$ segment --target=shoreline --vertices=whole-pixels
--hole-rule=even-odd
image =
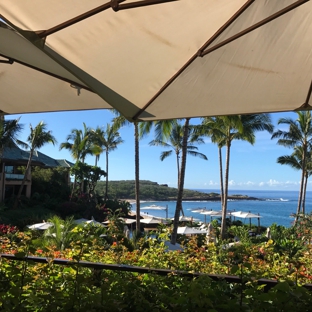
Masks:
[[[219,196],[215,196],[217,197],[200,197],[202,198],[194,197],[187,197],[182,199],[182,201],[194,201],[198,202],[205,201],[221,201],[221,197]],[[264,199],[256,198],[256,197],[236,196],[228,196],[228,200],[249,200],[264,201]],[[176,199],[170,198],[166,199],[152,199],[140,200],[140,203],[153,202],[161,202],[172,201],[176,201]],[[136,200],[134,199],[123,199],[123,200],[128,202],[131,204],[136,204]]]

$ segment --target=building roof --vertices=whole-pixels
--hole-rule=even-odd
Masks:
[[[32,157],[32,161],[33,165],[52,168],[53,167],[72,167],[74,164],[71,162],[64,159],[54,159],[38,151],[34,153]],[[15,163],[21,165],[27,164],[29,157],[30,151],[25,151],[16,146],[15,147],[9,148],[4,148],[2,160],[6,162],[10,162]]]

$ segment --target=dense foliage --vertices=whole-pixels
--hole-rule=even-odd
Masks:
[[[119,218],[119,212],[110,212],[108,228],[88,226],[74,226],[68,233],[66,248],[48,239],[55,232],[51,231],[46,236],[36,232],[21,232],[1,234],[1,253],[15,254],[18,258],[31,255],[48,258],[45,263],[10,261],[2,258],[0,264],[0,306],[3,311],[229,311],[309,311],[312,301],[312,292],[301,285],[312,281],[311,215],[302,216],[294,227],[288,228],[272,225],[271,230],[272,236],[270,240],[263,235],[256,237],[244,236],[244,232],[248,232],[247,226],[231,230],[245,238],[231,247],[226,241],[219,241],[215,244],[205,242],[205,238],[200,236],[190,237],[179,236],[179,241],[182,245],[184,251],[168,251],[164,242],[169,239],[170,228],[163,228],[157,237],[148,236],[129,239],[123,234],[123,225]],[[204,274],[200,277],[186,278],[176,274],[160,276],[151,273],[143,274],[128,271],[100,270],[83,266],[80,261],[87,261],[130,266],[199,272]],[[237,275],[242,278],[243,283],[228,283],[222,280],[214,281],[204,273]],[[280,282],[270,290],[256,282],[261,278],[275,279]],[[69,259],[69,266],[64,266],[53,263],[54,258]],[[58,230],[62,229],[62,224],[52,219],[57,224]],[[66,227],[71,228],[70,220],[66,219]]]

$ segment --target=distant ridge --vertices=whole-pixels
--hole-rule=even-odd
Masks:
[[[140,180],[140,200],[157,201],[167,201],[176,200],[178,191],[177,188],[170,187],[166,184],[159,184],[156,182],[145,180]],[[135,198],[135,180],[121,180],[117,181],[108,181],[108,194],[109,198],[125,199],[134,200]],[[196,190],[184,189],[183,200],[186,201],[220,201],[221,199],[220,194],[213,192],[209,193],[201,192]],[[239,194],[237,195],[232,195],[228,196],[228,200],[260,200],[257,198]],[[98,181],[95,191],[100,196],[104,196],[105,192],[105,181]]]

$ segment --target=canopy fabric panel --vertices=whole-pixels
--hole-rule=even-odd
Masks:
[[[180,0],[122,10],[123,4],[133,4],[139,1],[120,1],[120,10],[116,12],[110,7],[119,1],[104,2],[99,0],[85,1],[70,0],[64,1],[51,0],[43,2],[39,0],[1,0],[0,5],[0,16],[12,29],[0,27],[0,60],[15,59],[14,64],[0,63],[0,74],[1,110],[8,114],[31,112],[115,108],[129,120],[155,120],[176,118],[287,111],[299,109],[309,109],[311,104],[312,55],[312,2],[308,0],[230,0]],[[88,18],[81,17],[76,23],[70,21],[89,11]],[[91,10],[98,11],[93,16]]]

